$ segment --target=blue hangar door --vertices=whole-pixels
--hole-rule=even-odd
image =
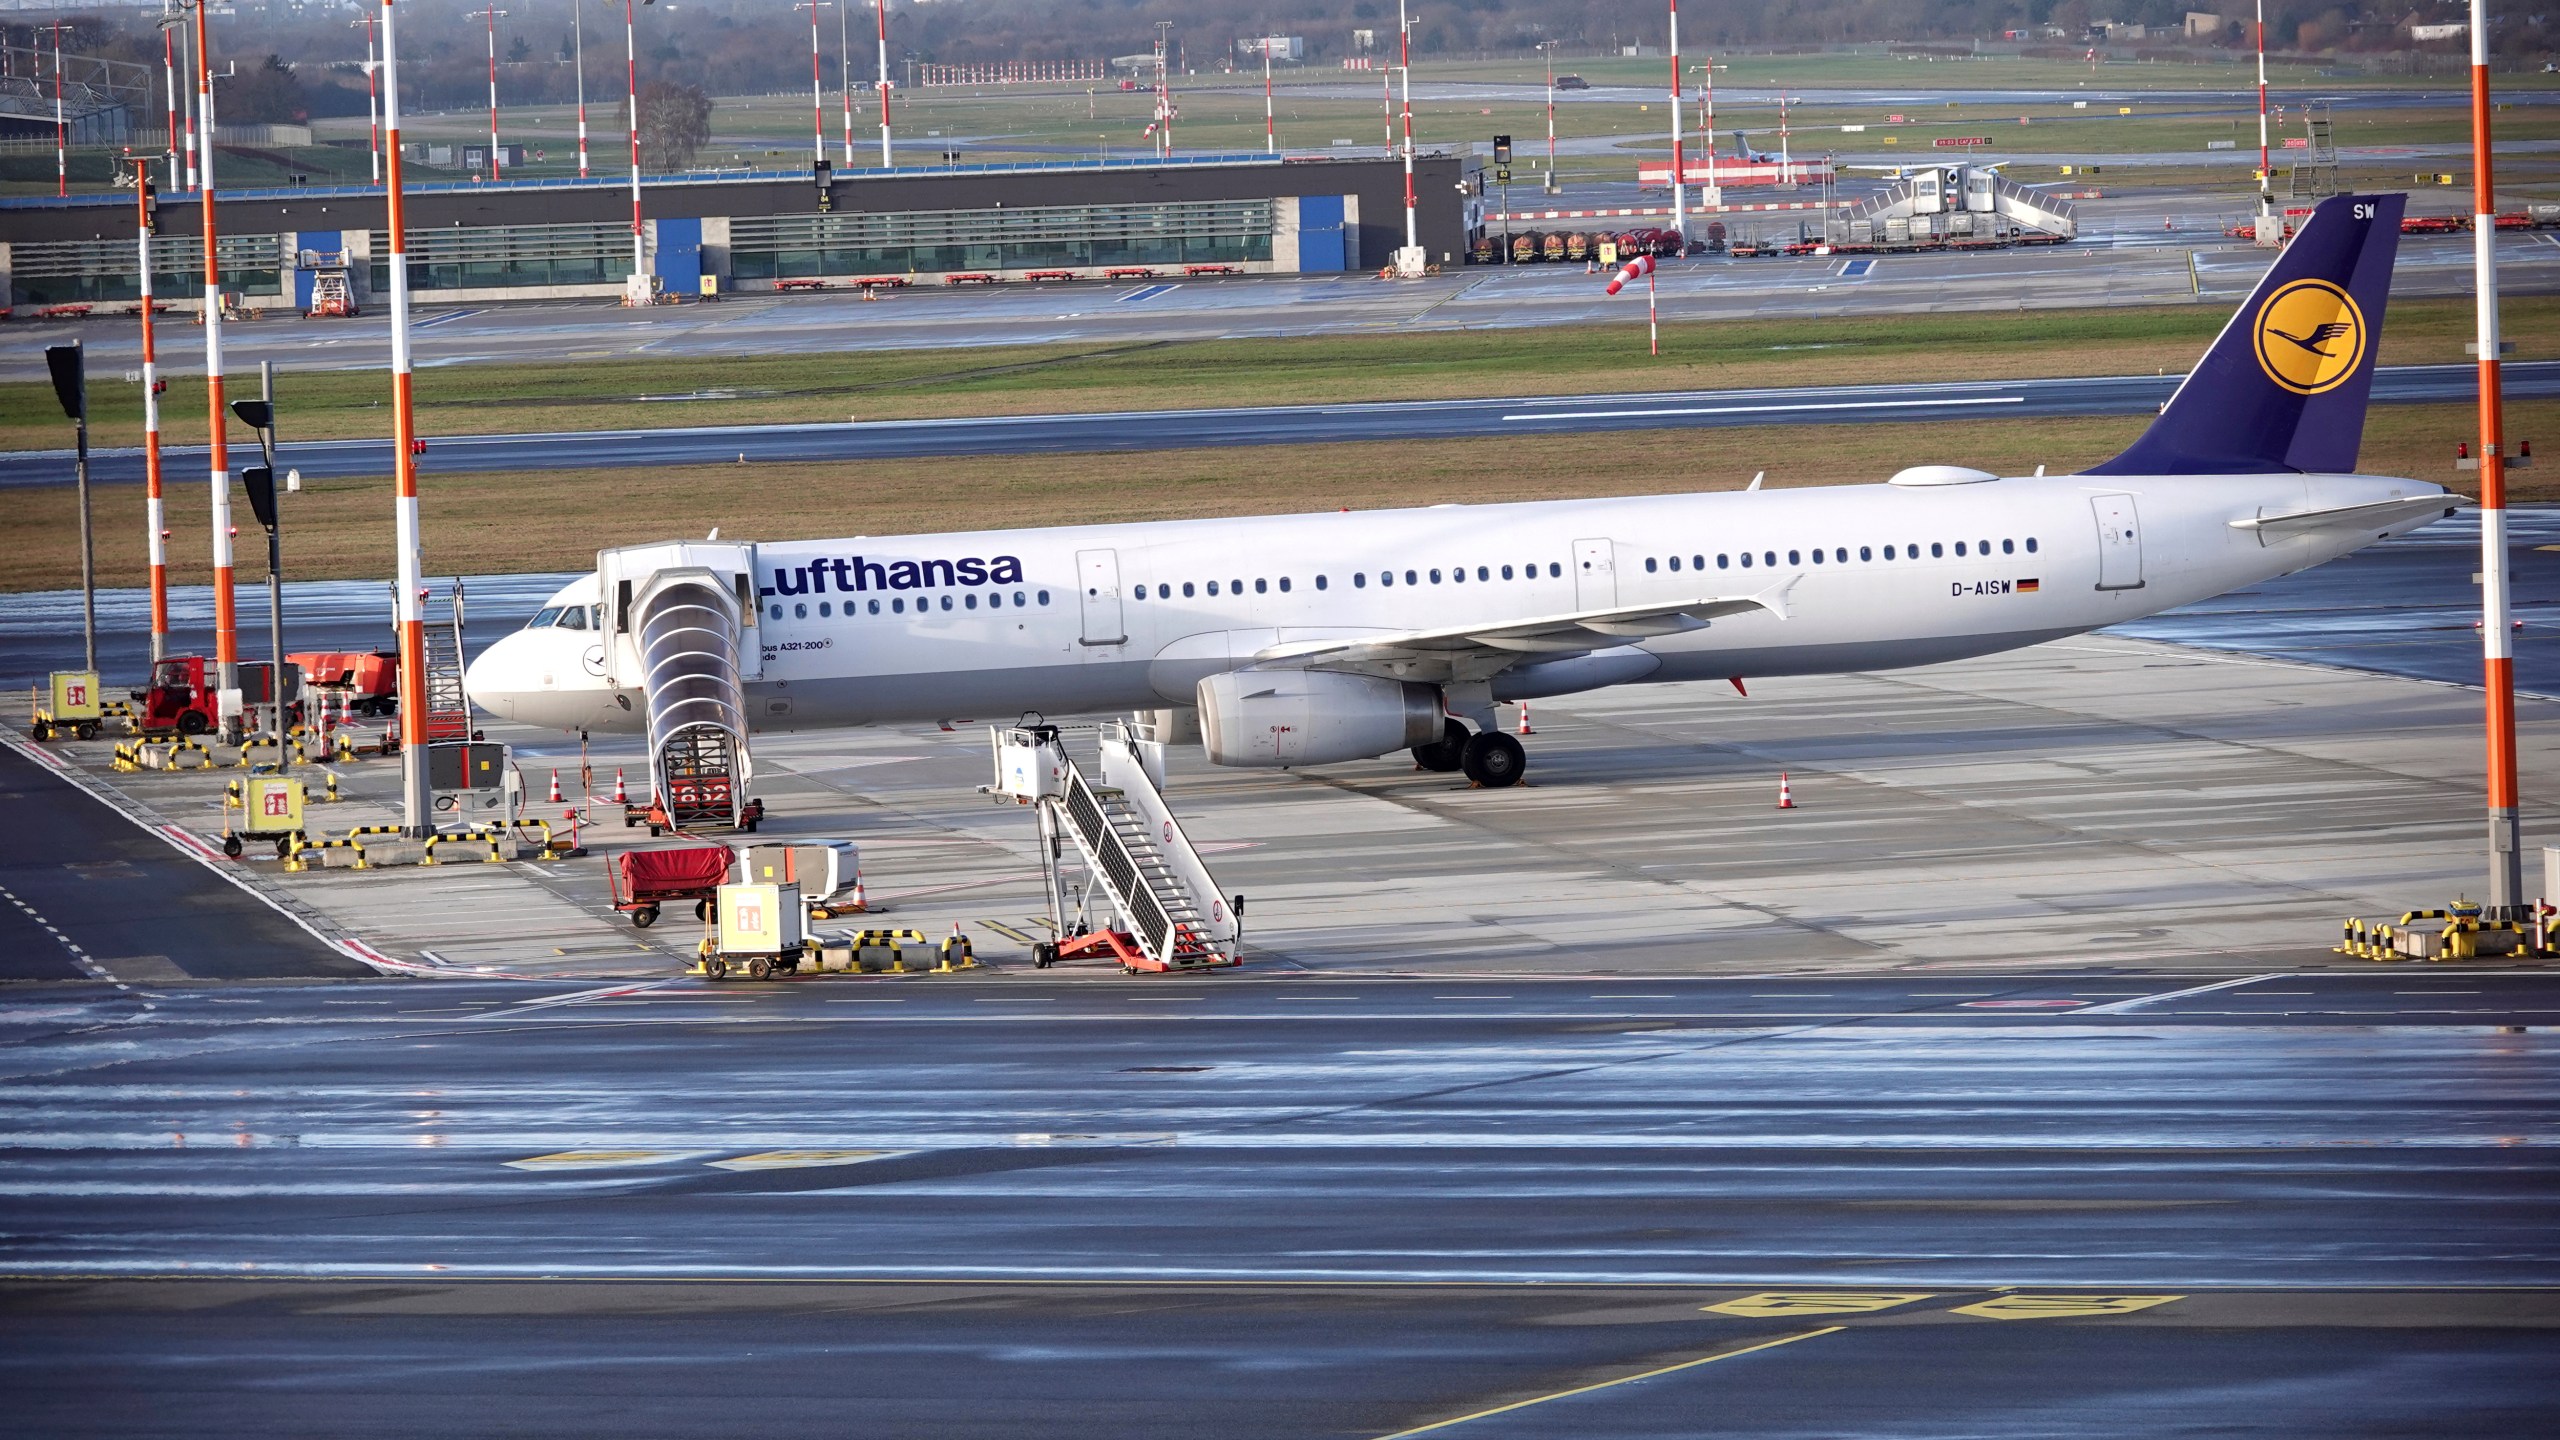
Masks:
[[[1338,272],[1346,268],[1344,229],[1345,210],[1344,197],[1338,195],[1300,196],[1299,267],[1302,273]]]
[[[700,292],[703,221],[698,217],[683,218],[663,218],[657,221],[656,270],[665,292],[671,294],[694,295]]]

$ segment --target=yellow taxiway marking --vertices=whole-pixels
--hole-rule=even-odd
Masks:
[[[907,1153],[902,1151],[871,1149],[815,1149],[811,1150],[780,1150],[709,1162],[712,1168],[736,1171],[806,1168],[846,1165]]]
[[[1934,1292],[1765,1292],[1699,1308],[1706,1312],[1760,1318],[1824,1314],[1873,1313],[1933,1297]]]
[[[1033,937],[1013,927],[991,919],[981,918],[975,923],[994,931],[1019,944],[1030,945],[1036,943]]]
[[[507,1167],[529,1170],[542,1170],[619,1167],[657,1163],[678,1158],[697,1152],[651,1149],[615,1149],[566,1151],[506,1162]]]
[[[2018,1294],[2001,1296],[1953,1309],[1948,1313],[2003,1320],[2126,1314],[2185,1298],[2179,1295],[2044,1295]]]
[[[1785,1336],[1680,1362],[1631,1375],[1539,1396],[1392,1433],[1378,1440],[1401,1440],[1505,1413],[1670,1374],[1840,1331],[1845,1327],[1831,1326],[1793,1335]]]

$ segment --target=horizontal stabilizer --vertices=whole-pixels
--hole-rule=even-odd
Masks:
[[[2406,521],[2451,515],[2464,498],[2439,493],[2396,498],[2364,504],[2270,516],[2265,515],[2229,521],[2231,528],[2258,532],[2264,541],[2316,533],[2391,529]]]

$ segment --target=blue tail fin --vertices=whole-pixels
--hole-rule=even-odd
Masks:
[[[2339,195],[2321,202],[2152,425],[2127,451],[2083,473],[2101,475],[2243,474],[2280,472],[2347,473],[2355,469],[2406,196]]]

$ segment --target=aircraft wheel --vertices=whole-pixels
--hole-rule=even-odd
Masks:
[[[1524,750],[1512,736],[1498,731],[1486,731],[1470,737],[1464,745],[1461,767],[1468,780],[1485,788],[1504,788],[1517,784],[1525,771],[1526,759]]]
[[[1444,736],[1439,742],[1413,748],[1412,755],[1417,765],[1424,770],[1445,773],[1460,771],[1470,733],[1462,723],[1453,719],[1444,719]]]

